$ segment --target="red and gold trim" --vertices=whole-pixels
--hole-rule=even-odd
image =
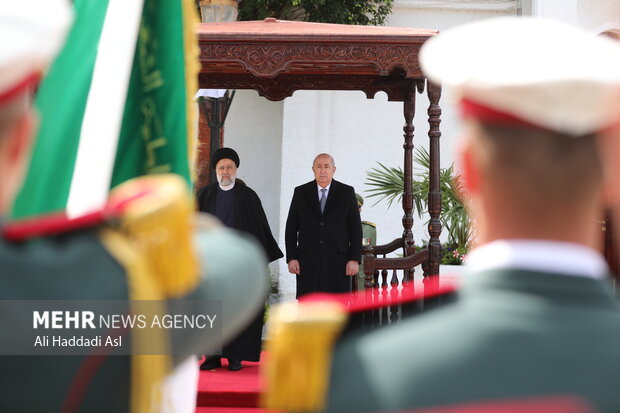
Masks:
[[[32,73],[2,92],[0,92],[0,105],[8,102],[28,90],[32,90],[39,82],[41,78],[41,74],[37,72],[36,73]]]
[[[2,237],[8,241],[13,242],[21,242],[40,237],[52,236],[60,234],[98,226],[102,224],[114,222],[120,219],[124,211],[130,206],[133,201],[146,196],[155,190],[146,188],[134,194],[128,195],[121,199],[111,199],[105,207],[100,210],[72,218],[68,217],[65,210],[58,212],[16,221],[8,222],[2,227]]]
[[[330,293],[315,293],[307,295],[299,299],[299,303],[326,302],[337,303],[346,309],[347,313],[351,314],[374,310],[395,305],[411,303],[419,300],[448,295],[457,291],[457,285],[447,282],[443,282],[440,286],[433,288],[426,287],[422,289],[405,288],[397,294],[378,295],[372,290],[364,290],[359,292],[334,294]]]

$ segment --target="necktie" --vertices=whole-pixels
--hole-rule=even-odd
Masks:
[[[320,205],[321,213],[323,213],[325,207],[326,201],[326,188],[323,188],[319,191],[321,191]]]

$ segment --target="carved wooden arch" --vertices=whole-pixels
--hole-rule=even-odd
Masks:
[[[388,244],[366,248],[364,254],[365,288],[374,287],[373,273],[378,269],[407,269],[406,279],[412,279],[412,268],[422,263],[425,276],[438,274],[441,253],[439,239],[441,228],[439,218],[441,204],[439,187],[440,87],[427,82],[418,64],[418,55],[422,44],[437,33],[433,30],[281,21],[273,19],[263,21],[200,24],[198,30],[201,70],[199,76],[199,87],[207,89],[251,89],[268,99],[278,101],[290,96],[297,90],[360,90],[370,99],[379,91],[384,91],[390,101],[404,101],[404,158],[403,235]],[[411,187],[413,176],[413,120],[415,113],[415,95],[424,91],[428,94],[430,105],[428,109],[431,165],[429,203],[429,231],[430,241],[428,247],[416,253],[413,247],[413,201]],[[396,249],[402,249],[405,258],[377,258]]]

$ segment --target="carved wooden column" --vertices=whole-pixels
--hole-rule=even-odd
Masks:
[[[413,141],[414,131],[413,120],[415,113],[415,96],[416,90],[415,83],[410,84],[406,99],[404,101],[404,110],[405,126],[403,127],[404,135],[404,184],[403,198],[402,202],[404,214],[402,219],[403,229],[403,243],[404,255],[407,256],[413,253],[414,242],[412,229],[413,223],[413,196],[412,192],[413,170],[413,150],[414,146]]]
[[[439,275],[439,267],[441,256],[441,245],[439,239],[441,231],[441,223],[439,218],[441,210],[440,173],[440,158],[439,139],[441,135],[439,126],[441,121],[441,110],[439,103],[441,92],[441,86],[427,80],[427,92],[430,104],[428,110],[429,120],[429,144],[430,164],[429,195],[428,202],[430,219],[428,229],[430,238],[429,245],[429,259],[428,274],[425,270],[424,276],[435,275]]]
[[[375,256],[372,246],[363,246],[363,251],[364,279],[365,277],[364,286],[365,289],[369,289],[374,288],[373,279]]]
[[[208,126],[208,123],[202,110],[199,110],[198,123],[198,139],[195,170],[196,170],[195,190],[197,191],[210,183],[210,130]]]
[[[212,153],[223,146],[224,130],[224,125],[228,112],[236,91],[233,90],[232,93],[226,92],[224,96],[220,98],[210,98],[199,100],[198,104],[199,110],[198,135],[198,148],[196,170],[197,174],[196,178],[195,191],[216,181],[215,173],[210,164]]]

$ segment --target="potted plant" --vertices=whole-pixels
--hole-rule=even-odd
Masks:
[[[448,235],[448,241],[442,245],[442,264],[461,264],[468,250],[472,236],[470,221],[463,203],[463,198],[465,193],[460,175],[454,171],[454,167],[452,164],[449,168],[441,168],[439,184],[441,193],[441,207],[440,220]],[[366,185],[371,188],[364,191],[370,194],[367,196],[378,198],[375,204],[383,200],[388,201],[388,209],[394,201],[400,202],[402,200],[404,175],[401,167],[389,167],[378,162],[378,166],[371,169],[367,174]],[[428,201],[430,156],[426,148],[417,148],[415,155],[416,172],[412,184],[414,205],[418,215],[421,219],[423,213],[428,210]]]

